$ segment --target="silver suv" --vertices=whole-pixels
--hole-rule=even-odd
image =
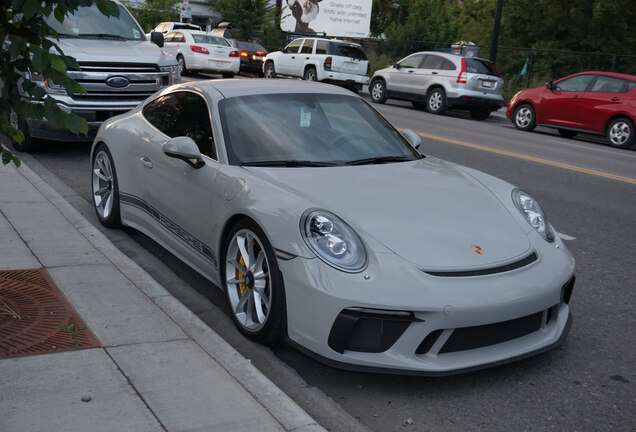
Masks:
[[[263,68],[263,72],[266,78],[274,78],[280,75],[302,78],[308,80],[329,82],[342,85],[356,91],[360,91],[363,85],[368,83],[369,66],[366,54],[361,45],[342,41],[317,38],[299,38],[294,40],[282,50],[267,54]]]
[[[503,80],[492,62],[479,58],[436,52],[417,52],[406,57],[390,67],[376,71],[372,77],[369,89],[372,100],[377,103],[383,103],[389,98],[408,100],[418,109],[425,109],[434,114],[442,114],[449,108],[459,108],[468,109],[473,119],[484,120],[494,111],[503,106]]]

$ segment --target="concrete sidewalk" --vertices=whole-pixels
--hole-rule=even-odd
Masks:
[[[102,347],[0,359],[0,431],[135,431],[325,431],[306,412],[138,266],[123,254],[65,200],[24,164],[19,168],[0,165],[0,270],[44,269],[97,338]]]

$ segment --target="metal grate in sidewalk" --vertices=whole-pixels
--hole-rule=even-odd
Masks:
[[[0,271],[0,359],[4,358],[100,347],[99,343],[44,269],[29,269],[22,270]]]

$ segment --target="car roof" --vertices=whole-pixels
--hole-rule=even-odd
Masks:
[[[611,77],[620,78],[633,81],[636,81],[636,76],[634,75],[627,74],[615,72],[603,71],[585,71],[577,73],[563,78],[567,78],[572,76],[583,75],[602,75]]]
[[[212,79],[210,80],[194,81],[180,84],[170,87],[163,91],[162,94],[168,93],[178,90],[192,90],[210,94],[219,92],[226,98],[264,94],[316,93],[325,94],[338,94],[358,97],[346,89],[329,84],[317,82],[281,79],[253,80],[244,80],[228,79],[226,80]]]
[[[347,41],[336,39],[332,39],[321,37],[315,37],[307,36],[309,37],[305,37],[297,38],[298,39],[310,39],[325,40],[325,41],[338,43],[352,45],[359,46],[363,46],[359,44],[354,42]]]
[[[466,58],[467,59],[475,59],[481,61],[492,62],[488,59],[474,56],[469,56],[461,54],[457,54],[444,52],[432,51],[419,51],[408,55],[407,57],[411,55],[418,54],[432,54],[441,56],[445,58],[452,59]]]

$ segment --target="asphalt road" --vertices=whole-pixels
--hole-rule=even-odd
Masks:
[[[595,137],[560,138],[555,131],[539,128],[533,133],[520,132],[504,119],[493,117],[481,123],[461,113],[436,116],[410,108],[409,104],[389,102],[376,108],[399,128],[411,128],[423,136],[422,152],[491,173],[527,190],[537,198],[577,260],[577,280],[571,304],[575,320],[569,338],[561,348],[536,357],[484,371],[444,378],[430,378],[354,373],[325,366],[288,347],[265,348],[244,340],[223,313],[224,298],[208,283],[146,237],[131,230],[105,231],[122,250],[131,256],[291,396],[324,426],[332,430],[370,429],[377,431],[546,431],[631,431],[636,429],[636,320],[634,312],[636,300],[636,149],[618,150],[606,146]],[[25,161],[97,225],[90,205],[89,144],[56,144],[35,155],[23,155]]]

